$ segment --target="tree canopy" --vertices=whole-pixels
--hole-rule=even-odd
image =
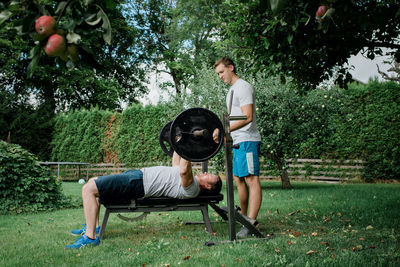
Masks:
[[[139,33],[135,28],[128,25],[122,11],[121,1],[62,1],[56,5],[51,1],[26,1],[20,0],[1,4],[0,21],[3,26],[0,31],[0,58],[1,72],[0,79],[1,89],[11,91],[17,94],[34,94],[39,103],[44,102],[49,103],[51,110],[64,110],[74,108],[97,106],[104,108],[119,109],[122,101],[129,103],[137,102],[137,97],[147,92],[146,81],[146,66],[142,64],[142,57],[136,53],[135,46]],[[57,32],[67,40],[67,46],[76,46],[78,52],[76,60],[69,56],[65,60],[61,56],[53,57],[47,56],[43,49],[48,41],[47,37],[38,37],[35,28],[35,20],[43,15],[49,15],[57,18]],[[113,29],[114,42],[111,42],[111,29]]]
[[[313,88],[323,80],[330,77],[335,69],[339,73],[336,82],[343,86],[351,77],[345,64],[351,56],[361,52],[371,59],[384,53],[383,48],[389,48],[387,55],[393,55],[398,62],[400,58],[400,45],[399,41],[400,31],[399,21],[400,17],[400,2],[395,0],[382,1],[368,0],[327,0],[323,1],[303,0],[288,1],[284,0],[256,1],[238,0],[224,1],[224,12],[221,16],[221,32],[224,36],[223,43],[227,50],[233,50],[238,57],[247,59],[250,65],[254,70],[265,69],[270,73],[293,77],[296,82],[306,88]],[[321,5],[326,6],[326,15],[316,18],[316,12]]]
[[[214,44],[218,35],[217,26],[217,22],[214,17],[221,5],[219,0],[206,1],[196,0],[164,1],[166,0],[129,0],[126,6],[129,10],[130,17],[129,22],[133,25],[141,32],[141,39],[149,63],[155,72],[163,72],[169,74],[173,82],[172,86],[178,97],[184,91],[195,75],[195,70],[201,67],[204,62],[212,65],[214,58],[218,56]]]
[[[103,0],[99,1],[62,1],[58,2],[43,0],[27,1],[26,0],[0,2],[0,98],[5,100],[0,112],[0,134],[4,140],[10,133],[12,142],[20,144],[36,154],[43,160],[49,156],[53,125],[53,119],[55,112],[73,109],[89,108],[93,105],[103,109],[121,109],[121,102],[128,104],[138,102],[138,97],[147,92],[146,79],[146,68],[141,54],[136,52],[141,48],[136,46],[136,40],[140,34],[135,27],[129,26],[123,13],[122,1]],[[50,37],[38,38],[35,26],[35,20],[45,15],[58,18],[56,31],[67,40],[67,46],[74,45],[78,49],[77,59],[70,55],[66,58],[48,56],[44,49]],[[110,28],[112,31],[113,42],[110,41]],[[103,26],[104,21],[110,22]]]

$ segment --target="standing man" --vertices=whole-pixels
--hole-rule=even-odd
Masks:
[[[233,175],[238,191],[241,210],[241,214],[248,216],[251,223],[257,225],[256,219],[262,202],[262,195],[259,177],[259,153],[261,141],[261,137],[256,124],[256,105],[253,87],[247,82],[239,78],[236,73],[235,65],[231,59],[223,57],[216,62],[213,66],[221,80],[225,83],[231,85],[226,99],[227,105],[229,105],[231,92],[233,93],[231,112],[230,116],[247,116],[246,120],[231,121],[230,126],[230,130],[234,145],[238,144],[239,148],[233,148]],[[243,238],[249,235],[249,231],[244,225],[236,235],[239,238]]]

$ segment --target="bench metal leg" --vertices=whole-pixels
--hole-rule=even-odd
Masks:
[[[202,213],[204,222],[206,227],[206,231],[209,233],[213,233],[213,228],[212,230],[211,222],[209,218],[208,209],[208,205],[202,205],[201,208]]]
[[[213,203],[210,203],[210,206],[222,217],[224,221],[228,221],[227,211],[225,208],[225,210],[220,208],[220,207]]]
[[[103,237],[103,233],[104,235],[105,230],[108,220],[110,212],[109,209],[106,208],[102,223],[100,230],[99,237],[100,241]]]

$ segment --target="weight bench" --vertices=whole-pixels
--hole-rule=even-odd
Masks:
[[[213,231],[209,217],[208,210],[209,205],[225,220],[229,220],[226,215],[217,205],[223,198],[222,194],[211,195],[199,195],[198,197],[189,199],[178,199],[166,197],[160,197],[140,198],[129,203],[125,204],[113,204],[101,203],[106,209],[101,226],[99,235],[99,239],[102,239],[104,234],[110,213],[142,212],[143,214],[134,218],[128,218],[119,214],[117,215],[122,219],[128,221],[133,221],[141,219],[147,216],[148,213],[153,212],[185,211],[192,210],[200,210],[202,213],[204,225],[205,223],[207,233],[212,233]],[[186,224],[190,224],[194,222],[189,222]]]

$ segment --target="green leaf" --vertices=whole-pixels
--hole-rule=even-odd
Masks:
[[[40,47],[41,49],[40,45],[37,45],[31,49],[30,52],[29,59],[31,59],[36,55],[39,53],[40,53]]]
[[[40,57],[40,53],[36,53],[33,57],[31,61],[28,66],[27,71],[27,76],[28,78],[32,78],[34,72],[38,65],[38,64]]]
[[[93,2],[93,0],[84,0],[84,4],[87,6]]]
[[[293,39],[293,35],[291,34],[290,33],[287,37],[288,42],[290,45]]]
[[[107,16],[101,7],[97,5],[98,8],[100,9],[97,16],[102,18],[103,22],[102,27],[105,31],[104,35],[103,33],[103,38],[106,43],[110,45],[111,43],[112,34],[111,33],[111,24]]]
[[[13,10],[13,11],[18,9],[19,8],[19,4],[22,4],[20,3],[24,1],[19,0],[21,1],[11,1],[8,8],[10,9],[8,10]]]
[[[10,18],[12,14],[9,10],[5,10],[1,12],[0,15],[0,25]]]
[[[271,8],[271,9],[273,12],[274,13],[278,13],[283,7],[286,3],[286,0],[269,0]]]
[[[106,0],[106,7],[109,9],[114,9],[116,5],[115,1],[111,0]]]
[[[57,15],[64,10],[64,9],[68,2],[67,1],[63,1],[59,3],[55,12],[56,15],[57,13]]]
[[[96,25],[100,22],[102,18],[101,16],[96,16],[99,14],[92,14],[87,18],[86,17],[85,22],[88,24],[92,26]]]
[[[81,39],[81,36],[80,35],[73,32],[69,32],[66,37],[67,41],[67,43],[78,44]]]

